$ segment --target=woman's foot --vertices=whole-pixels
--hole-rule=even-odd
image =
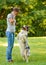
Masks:
[[[8,62],[13,62],[13,60],[8,60]]]

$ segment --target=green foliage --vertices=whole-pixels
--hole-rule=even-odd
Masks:
[[[11,12],[11,7],[19,7],[20,8],[21,13],[19,13],[19,15],[16,17],[17,23],[18,23],[18,26],[16,27],[16,35],[20,30],[23,25],[28,25],[29,26],[29,34],[28,34],[29,36],[46,36],[46,0],[0,0],[0,18],[2,22],[2,19],[6,21],[7,14]],[[6,26],[6,25],[4,24]],[[3,25],[3,24],[2,24]],[[5,31],[5,30],[4,30]],[[2,31],[3,32],[3,31]],[[0,33],[1,34],[1,33]],[[1,36],[1,35],[0,35]]]
[[[6,21],[4,20],[0,20],[0,36],[3,37],[4,37],[6,29]]]

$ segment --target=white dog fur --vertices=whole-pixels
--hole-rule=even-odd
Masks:
[[[21,55],[22,55],[24,60],[27,62],[28,62],[28,58],[30,55],[30,49],[26,48],[28,49],[25,48],[28,47],[28,41],[27,37],[28,33],[26,30],[21,30],[18,35],[17,37],[18,39],[20,49],[21,53]]]

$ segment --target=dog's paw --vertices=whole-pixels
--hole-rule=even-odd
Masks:
[[[28,60],[26,60],[26,63],[28,63]]]
[[[23,57],[24,62],[25,60],[25,58]]]

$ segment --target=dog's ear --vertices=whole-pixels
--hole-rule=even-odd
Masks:
[[[28,32],[29,29],[29,26],[26,26]]]

